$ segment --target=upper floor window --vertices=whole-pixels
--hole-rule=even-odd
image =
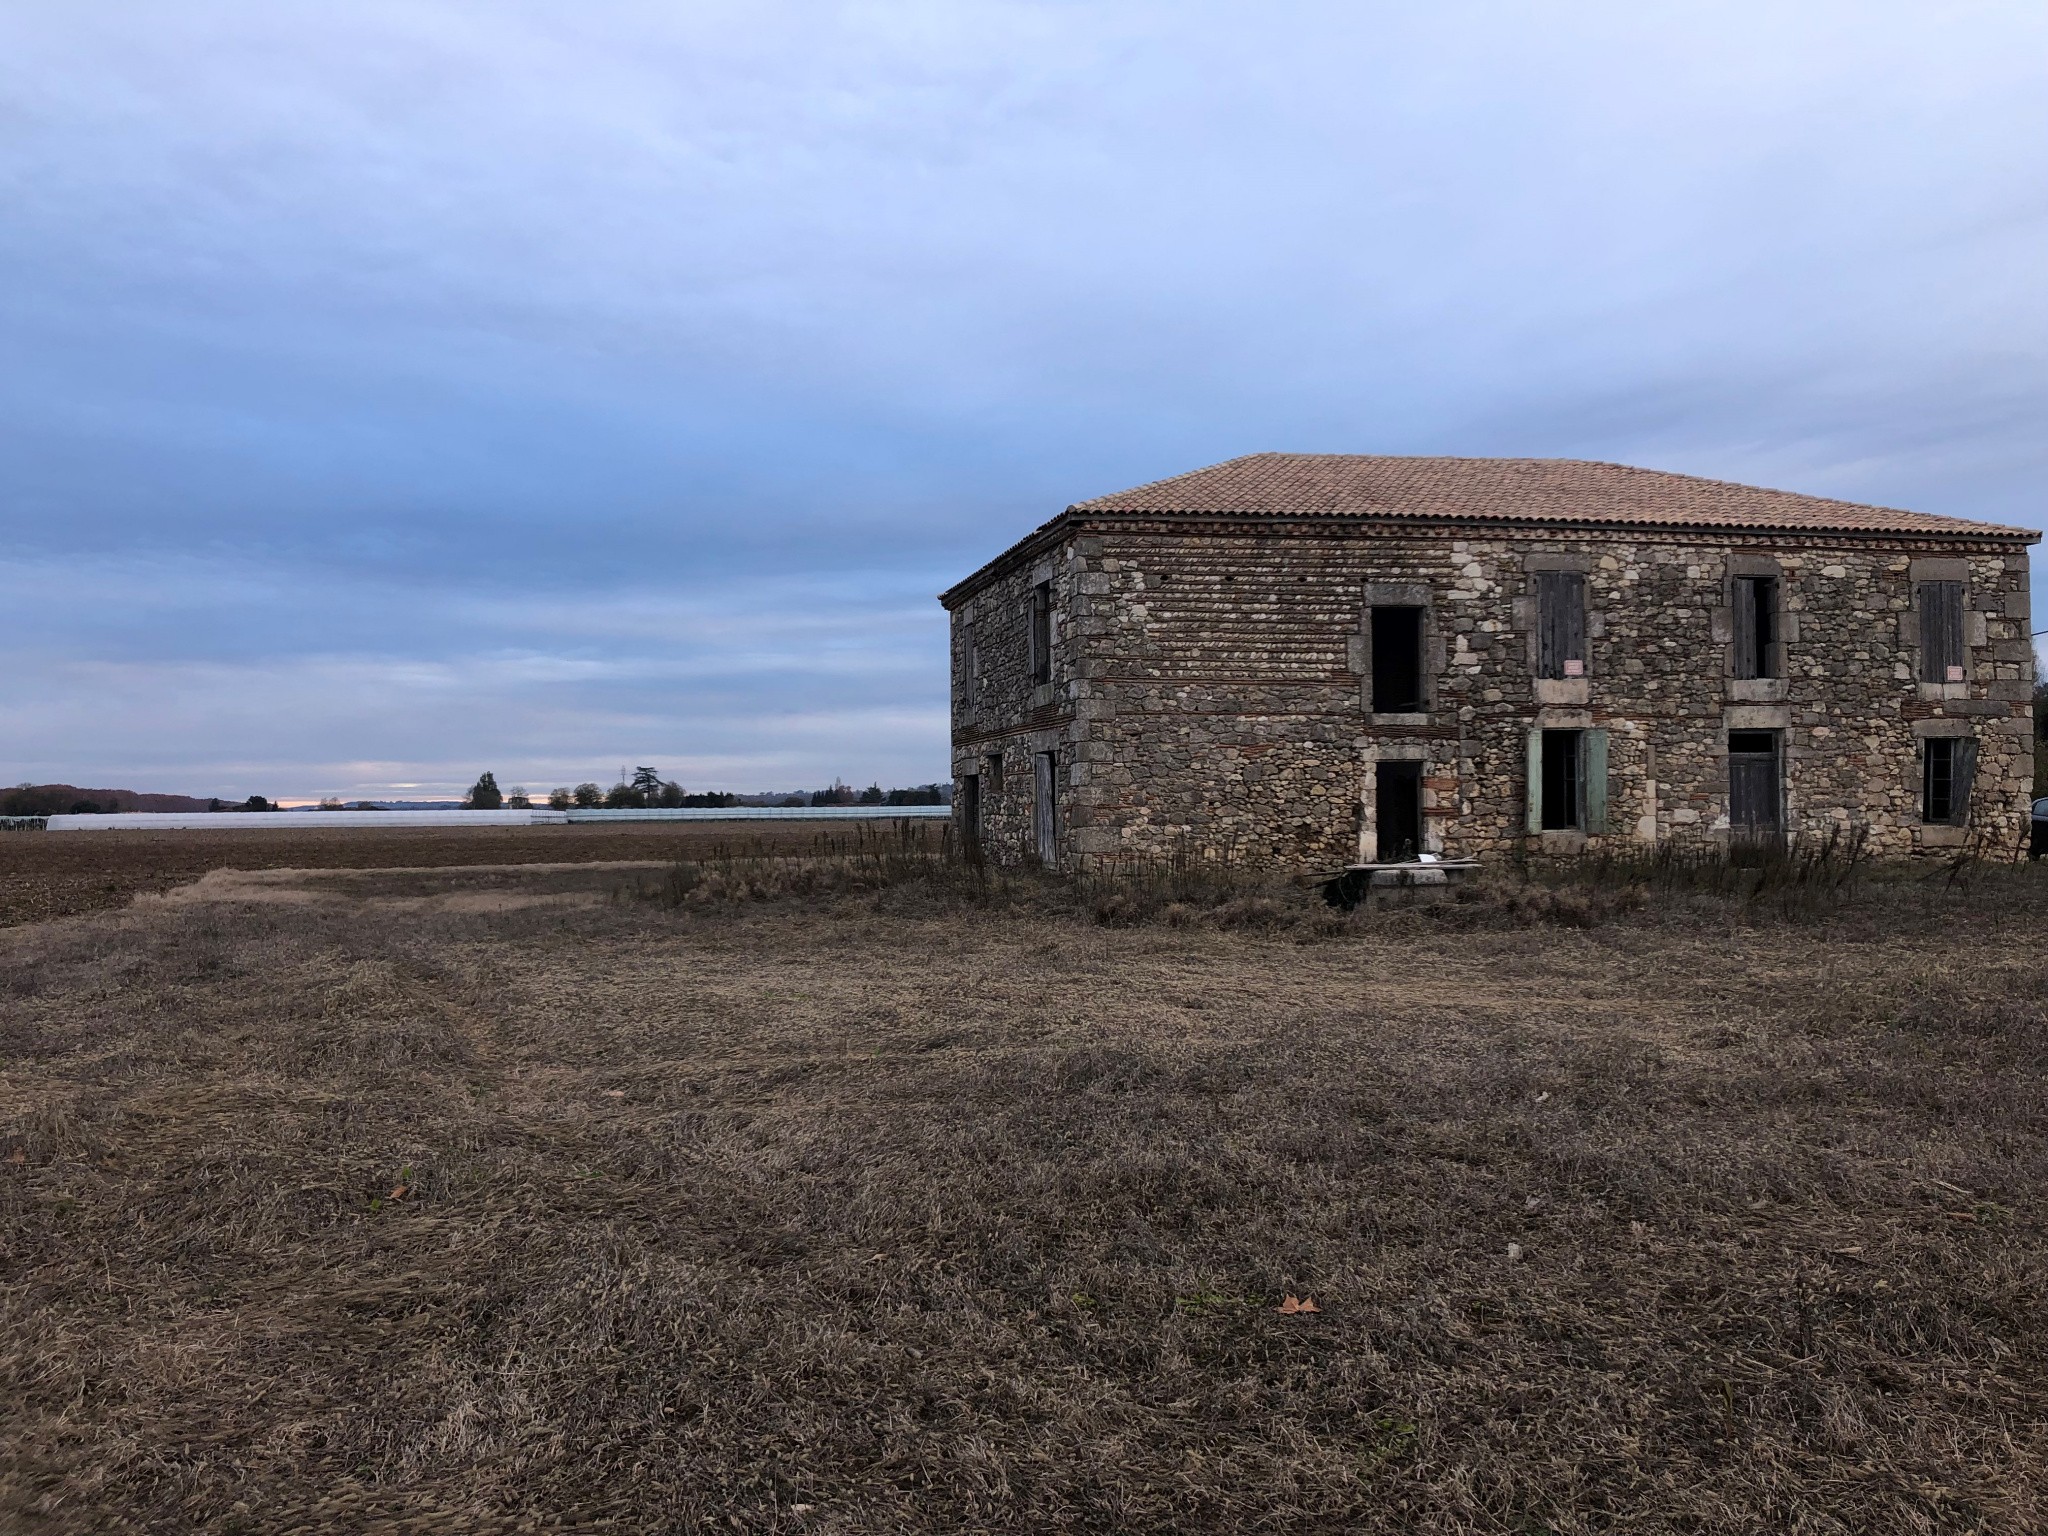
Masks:
[[[1586,673],[1586,579],[1583,573],[1572,571],[1540,571],[1536,573],[1538,648],[1538,676],[1546,679],[1583,677]]]
[[[1738,576],[1733,583],[1734,676],[1739,679],[1766,679],[1782,676],[1781,635],[1779,612],[1779,580],[1770,576]]]
[[[1424,609],[1418,606],[1374,606],[1370,611],[1372,710],[1376,713],[1417,713],[1427,709],[1424,676]]]
[[[1028,634],[1030,677],[1034,685],[1045,684],[1051,680],[1052,620],[1052,591],[1050,582],[1042,582],[1032,588]]]
[[[1931,581],[1918,584],[1916,593],[1920,619],[1920,678],[1928,682],[1959,682],[1965,679],[1964,610],[1965,584],[1957,581]]]

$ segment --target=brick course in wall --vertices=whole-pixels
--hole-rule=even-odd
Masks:
[[[1424,849],[1447,856],[1578,849],[1730,835],[1730,731],[1772,731],[1781,745],[1783,828],[1797,837],[1861,827],[1882,855],[1972,845],[2008,858],[2023,848],[2033,726],[2026,533],[1900,513],[1912,528],[1719,528],[1540,525],[1458,518],[1071,510],[952,590],[954,778],[977,777],[981,844],[1000,863],[1036,856],[1038,758],[1050,756],[1056,860],[1173,853],[1322,869],[1376,857],[1376,764],[1420,762]],[[1605,827],[1530,832],[1531,732],[1551,728],[1605,733]],[[1371,711],[1371,608],[1379,603],[1423,608],[1425,709],[1388,716]],[[1579,570],[1586,584],[1584,676],[1538,678],[1535,585],[1539,570]],[[1778,580],[1782,663],[1775,678],[1736,678],[1732,579],[1766,575]],[[1933,580],[1963,582],[1963,679],[1922,682],[1917,591]],[[1966,825],[1921,823],[1922,754],[1936,737],[1968,737],[1977,750]],[[1035,678],[1030,634],[1034,587],[1052,600],[1044,681]]]

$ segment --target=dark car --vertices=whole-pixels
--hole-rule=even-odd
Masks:
[[[2037,858],[2048,856],[2048,796],[2033,801],[2032,810],[2030,856]]]

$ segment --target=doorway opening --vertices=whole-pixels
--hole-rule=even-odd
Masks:
[[[1728,738],[1729,783],[1729,811],[1731,830],[1738,839],[1749,841],[1772,841],[1782,836],[1784,828],[1781,735],[1775,730],[1730,732]]]
[[[1413,862],[1421,856],[1423,840],[1422,787],[1423,763],[1416,761],[1381,761],[1376,764],[1375,793],[1376,860],[1382,863]]]
[[[1035,854],[1040,863],[1049,867],[1057,863],[1056,758],[1054,753],[1041,753],[1034,756],[1034,789],[1033,812]]]
[[[1582,830],[1585,822],[1584,810],[1582,758],[1582,732],[1575,729],[1547,729],[1541,732],[1541,803],[1540,826],[1542,830]]]

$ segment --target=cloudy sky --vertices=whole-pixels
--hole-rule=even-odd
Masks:
[[[693,788],[924,781],[946,773],[942,587],[1069,502],[1256,449],[1590,456],[2026,525],[2048,523],[2048,6],[1877,0],[1239,3],[783,3],[194,0],[0,1],[0,776],[205,794],[438,794],[487,768],[537,789],[651,762]]]

